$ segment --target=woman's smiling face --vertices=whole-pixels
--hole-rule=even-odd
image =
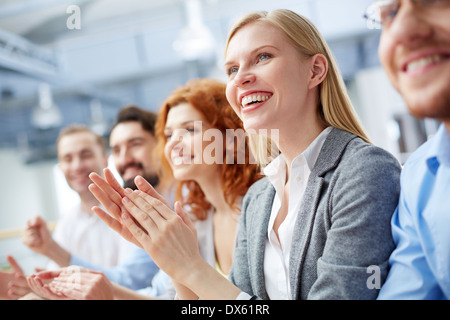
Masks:
[[[196,180],[200,177],[207,176],[209,172],[216,172],[216,166],[208,163],[208,159],[204,159],[204,150],[207,144],[203,142],[203,137],[204,131],[210,127],[203,114],[188,103],[183,103],[171,108],[168,113],[164,132],[166,137],[166,142],[164,152],[166,157],[172,169],[175,179],[180,180]]]
[[[227,98],[236,113],[242,120],[246,130],[271,129],[278,129],[287,124],[289,119],[295,118],[300,121],[305,115],[304,106],[308,105],[307,101],[311,98],[309,93],[308,86],[310,71],[309,60],[301,56],[298,50],[282,31],[268,23],[262,22],[253,22],[239,29],[229,42],[226,54],[225,69],[228,75],[228,80],[226,92]]]

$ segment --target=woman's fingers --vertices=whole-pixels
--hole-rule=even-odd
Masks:
[[[147,230],[141,226],[136,223],[133,218],[126,213],[125,212],[122,216],[123,222],[126,227],[133,236],[147,252],[148,245],[151,243],[151,234],[147,232]]]
[[[145,233],[149,233],[154,232],[157,227],[155,223],[155,217],[158,216],[160,220],[161,218],[159,215],[154,213],[153,207],[131,191],[129,190],[124,190],[127,196],[123,198],[122,202],[126,209],[131,215],[122,214],[122,220],[126,217],[130,218],[130,220],[132,216],[136,221],[135,225],[140,226],[144,229]]]
[[[174,206],[175,212],[177,214],[181,217],[184,223],[196,234],[197,234],[196,229],[189,215],[184,209],[182,206],[180,201],[177,201]]]
[[[94,206],[93,208],[92,206],[92,211],[112,229],[120,234],[122,229],[122,224],[117,220],[112,217],[102,209],[98,206]],[[120,218],[120,214],[119,212],[118,218]]]
[[[61,274],[62,270],[52,270],[48,271],[42,271],[38,273],[37,272],[37,277],[41,280],[51,280],[57,277]]]
[[[144,212],[151,216],[156,224],[160,223],[162,219],[166,220],[169,219],[175,215],[171,208],[167,204],[165,201],[163,202],[158,199],[143,192],[139,190],[132,191],[128,188],[125,192],[125,196],[135,205]]]
[[[124,196],[124,190],[113,174],[110,169],[106,168],[104,170],[105,179],[113,189],[122,197]]]
[[[118,205],[120,205],[121,199],[122,199],[122,195],[120,194],[122,187],[118,187],[119,191],[116,190],[117,186],[112,180],[114,187],[109,184],[109,182],[104,179],[99,175],[94,172],[89,175],[89,176],[96,186],[102,190],[108,196],[111,201]],[[114,178],[113,180],[118,184],[118,183]],[[109,172],[106,169],[105,172]],[[112,174],[111,172],[111,176],[113,177]]]
[[[133,191],[130,189],[126,189],[125,192],[126,197],[124,197],[123,202],[127,210],[136,218],[138,222],[141,222],[140,219],[146,220],[150,218],[157,224],[161,224],[161,219],[167,219],[160,213],[156,207],[159,201],[144,193],[140,191]],[[137,216],[134,215],[137,214]]]
[[[151,184],[142,177],[141,176],[137,176],[134,181],[138,189],[152,197],[153,197],[164,203],[166,206],[170,207],[170,205],[164,197],[155,190]]]
[[[121,210],[120,206],[121,204],[121,199],[117,199],[118,203],[114,202],[116,201],[111,200],[110,195],[105,192],[96,184],[92,184],[88,187],[91,192],[108,212],[112,215],[115,219],[120,220]]]
[[[142,248],[142,246],[134,237],[124,225],[119,221],[111,217],[110,215],[100,208],[96,206],[95,205],[92,209],[93,212],[102,220],[112,229],[118,233],[125,239],[130,242]]]
[[[175,280],[184,278],[185,274],[184,269],[178,266],[201,259],[198,248],[198,244],[195,229],[190,221],[187,213],[183,211],[179,202],[177,205],[178,214],[174,212],[165,204],[159,200],[139,190],[132,191],[129,189],[125,189],[125,196],[123,199],[123,203],[129,214],[126,213],[122,215],[122,222],[140,243],[158,265],[164,271]],[[138,223],[143,227],[138,227]]]
[[[92,193],[102,205],[109,215],[104,211],[98,207],[94,207],[93,210],[106,224],[127,240],[142,248],[141,239],[135,238],[128,228],[124,226],[122,219],[122,215],[131,209],[134,211],[127,215],[132,219],[137,219],[133,221],[135,227],[142,229],[143,233],[147,235],[147,229],[154,227],[153,221],[145,214],[135,206],[126,206],[126,202],[122,200],[125,195],[125,191],[117,181],[112,173],[109,169],[105,169],[104,172],[106,180],[97,174],[91,172],[90,177],[93,182],[89,187],[89,188]]]
[[[139,190],[138,190],[134,192],[143,199],[153,207],[160,215],[162,217],[166,220],[176,216],[172,209],[170,207],[167,203],[167,202],[163,197],[162,200],[151,196]]]

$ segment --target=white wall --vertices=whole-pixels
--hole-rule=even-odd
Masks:
[[[23,228],[28,220],[36,215],[40,215],[48,221],[53,221],[57,219],[58,215],[58,206],[55,200],[55,186],[53,176],[55,161],[51,161],[28,165],[24,164],[19,154],[16,150],[4,149],[0,149],[0,230],[8,229]],[[6,254],[12,254],[23,266],[26,271],[33,270],[34,264],[40,264],[42,259],[38,257],[22,244],[20,237],[4,240],[0,240],[0,267],[6,266]]]
[[[394,120],[394,115],[408,112],[404,102],[400,95],[395,91],[388,79],[383,69],[381,68],[375,68],[363,70],[357,73],[353,82],[349,87],[349,91],[351,96],[352,101],[371,140],[374,144],[387,150],[393,154],[400,160],[398,141],[399,135],[397,124]]]
[[[438,121],[431,119],[417,119],[411,115],[403,99],[392,86],[381,66],[376,68],[362,70],[357,73],[354,80],[348,87],[351,98],[367,132],[373,143],[391,152],[403,164],[413,152],[428,139],[434,135],[438,129],[439,125]]]

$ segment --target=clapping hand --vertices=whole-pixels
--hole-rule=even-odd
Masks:
[[[134,179],[139,190],[123,189],[114,177],[110,170],[104,169],[105,179],[94,173],[89,176],[94,183],[89,187],[91,191],[109,213],[109,215],[99,207],[93,207],[94,211],[103,221],[129,241],[146,250],[158,266],[174,279],[183,280],[189,273],[189,267],[194,267],[196,262],[202,260],[199,253],[196,231],[188,215],[179,202],[175,203],[174,212],[166,200],[158,193],[153,188],[146,180],[139,176]]]

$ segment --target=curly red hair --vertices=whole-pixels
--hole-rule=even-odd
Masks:
[[[190,81],[184,86],[177,89],[168,97],[161,107],[155,127],[155,135],[158,141],[155,151],[161,163],[161,185],[167,187],[173,182],[173,175],[172,170],[164,154],[164,148],[167,141],[164,132],[168,113],[171,108],[183,103],[188,103],[197,110],[201,112],[212,128],[220,130],[225,140],[227,129],[244,131],[242,122],[228,103],[225,93],[226,84],[217,80],[204,78]],[[250,163],[250,151],[248,145],[247,137],[245,137],[245,161],[238,161],[239,146],[234,146],[233,161],[228,160],[220,164],[220,176],[223,193],[228,204],[237,211],[239,210],[238,200],[244,196],[250,186],[262,176],[258,165]],[[207,217],[207,213],[211,206],[200,187],[195,181],[175,181],[175,200],[180,200],[183,205],[188,205],[191,212],[201,221]],[[223,148],[223,160],[230,156],[230,149],[227,153],[227,143],[224,139]],[[189,192],[183,192],[185,188]]]

